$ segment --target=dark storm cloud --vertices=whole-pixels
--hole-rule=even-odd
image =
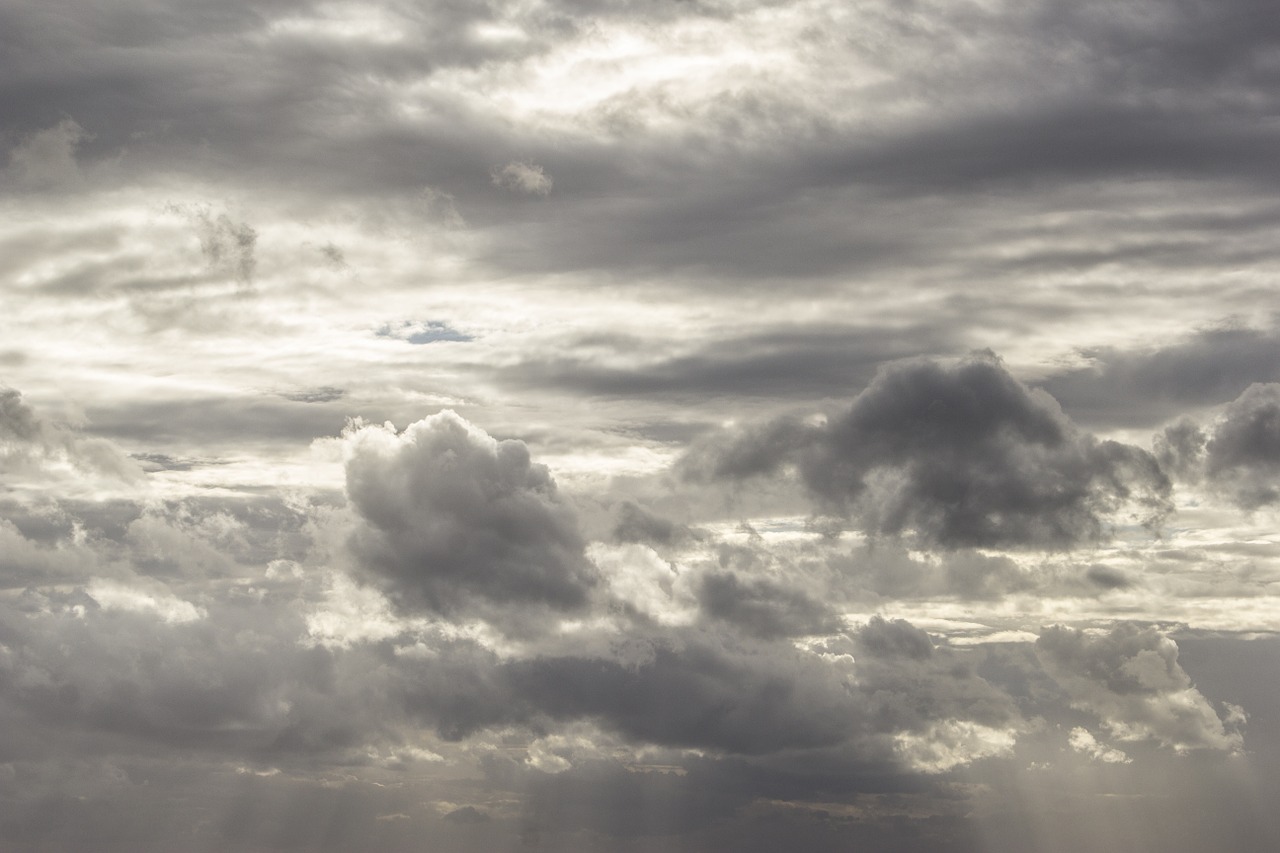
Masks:
[[[683,462],[691,476],[735,480],[794,466],[820,512],[852,516],[869,533],[898,534],[909,531],[941,546],[1067,547],[1102,537],[1106,515],[1133,499],[1148,522],[1168,511],[1169,484],[1153,456],[1136,447],[1098,439],[1073,427],[1051,398],[1016,381],[995,358],[973,357],[950,366],[921,360],[884,369],[848,409],[819,424],[788,417],[695,447]]]
[[[1232,400],[1253,383],[1280,380],[1280,336],[1274,329],[1223,328],[1203,330],[1186,340],[1148,351],[1125,351],[1110,347],[1082,352],[1094,361],[1093,366],[1062,373],[1039,383],[1077,421],[1108,426],[1153,426],[1193,407],[1212,406]]]
[[[363,522],[351,538],[351,547],[363,571],[384,585],[401,606],[450,613],[496,605],[545,606],[559,611],[583,608],[598,576],[583,552],[585,545],[572,510],[560,497],[547,467],[531,461],[526,446],[517,440],[496,441],[449,410],[410,425],[400,434],[370,426],[348,433],[347,491]]]

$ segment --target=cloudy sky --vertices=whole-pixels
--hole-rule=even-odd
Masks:
[[[8,851],[820,851],[995,853],[1272,851],[1280,840],[1280,344],[1280,19],[1271,0],[855,0],[382,0],[344,3],[303,0],[0,0],[0,847]]]

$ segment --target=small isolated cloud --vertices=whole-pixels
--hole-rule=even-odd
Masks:
[[[491,171],[491,179],[494,185],[513,191],[534,195],[545,196],[551,191],[553,184],[552,178],[546,174],[541,166],[525,161],[512,161],[501,167],[494,167]]]
[[[91,137],[79,124],[70,118],[66,118],[53,127],[31,134],[10,151],[8,171],[20,184],[34,188],[64,186],[77,182],[81,176],[76,157],[76,150],[81,142]]]
[[[389,337],[416,345],[421,345],[439,342],[469,342],[474,340],[474,336],[458,331],[443,321],[411,321],[405,320],[395,324],[387,323],[380,327],[376,333],[379,337]]]

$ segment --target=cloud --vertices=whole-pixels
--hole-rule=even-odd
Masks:
[[[547,467],[533,462],[524,443],[512,440],[498,442],[448,409],[397,432],[392,428],[354,424],[345,434],[347,492],[362,522],[351,536],[350,547],[362,575],[381,584],[396,603],[409,610],[420,608],[447,614],[514,606],[570,611],[583,608],[598,576],[583,552],[585,545],[572,510],[560,497]]]
[[[1043,629],[1035,649],[1045,669],[1064,690],[1072,706],[1093,715],[1115,739],[1123,741],[1150,740],[1181,753],[1199,749],[1239,751],[1244,743],[1236,721],[1228,727],[1219,717],[1178,662],[1178,648],[1175,642],[1154,628],[1125,623],[1100,636],[1092,636],[1078,629],[1059,626]]]
[[[697,341],[693,352],[670,356],[663,347],[661,359],[637,361],[637,355],[648,355],[650,351],[620,337],[605,341],[597,334],[581,340],[559,340],[554,357],[528,358],[502,371],[511,384],[523,387],[533,384],[577,394],[626,399],[649,398],[705,401],[716,399],[746,397],[811,399],[849,393],[868,384],[883,363],[903,358],[946,354],[960,349],[952,328],[925,324],[889,329],[837,323],[808,323],[801,329],[785,323],[746,334],[708,342]]]
[[[1132,763],[1132,759],[1122,751],[1105,745],[1097,741],[1093,734],[1083,727],[1076,727],[1071,730],[1068,740],[1069,746],[1074,750],[1085,754],[1094,760],[1104,763],[1120,763],[1127,764]]]
[[[801,635],[829,633],[839,628],[840,622],[831,608],[799,591],[765,579],[740,579],[734,572],[713,572],[703,576],[698,591],[698,601],[704,613],[711,618],[737,627],[752,636],[767,639]]]
[[[495,186],[526,194],[544,196],[549,194],[553,185],[552,178],[545,173],[542,166],[524,161],[512,161],[501,167],[495,166],[491,171],[491,181]]]
[[[703,534],[692,528],[656,514],[630,501],[624,501],[618,506],[616,523],[612,531],[612,538],[618,543],[638,543],[669,547],[687,545],[699,539]]]
[[[30,405],[23,401],[21,393],[12,388],[0,388],[0,472],[45,484],[55,481],[74,481],[78,478],[98,478],[118,484],[137,481],[143,477],[142,469],[113,444],[103,439],[84,436],[67,426],[50,422],[40,417]]]
[[[1164,469],[1181,481],[1191,484],[1204,482],[1239,507],[1252,510],[1280,501],[1280,383],[1255,383],[1227,405],[1207,429],[1188,418],[1182,418],[1155,435],[1153,442],[1157,458]]]
[[[1280,380],[1280,334],[1275,330],[1228,327],[1200,330],[1182,342],[1147,350],[1123,350],[1112,347],[1085,350],[1083,354],[1092,360],[1093,365],[1054,375],[1040,383],[1075,419],[1102,425],[1149,426],[1186,412],[1188,408],[1221,404],[1238,396],[1252,383]]]
[[[1280,501],[1280,384],[1254,384],[1225,409],[1206,447],[1206,472],[1212,480],[1231,494],[1236,503],[1249,509]]]
[[[241,284],[247,284],[252,280],[257,264],[255,253],[258,235],[256,230],[246,223],[233,221],[225,212],[214,217],[208,209],[196,210],[192,215],[200,241],[201,250],[211,269],[231,273]]]
[[[92,137],[71,118],[66,118],[52,127],[32,133],[10,151],[8,171],[20,185],[35,188],[64,187],[80,182],[81,175],[76,156],[76,150],[80,143]]]
[[[819,423],[788,417],[705,442],[686,457],[683,468],[692,476],[736,480],[793,466],[820,513],[852,517],[866,532],[895,535],[909,531],[942,547],[1067,547],[1103,537],[1105,518],[1133,501],[1139,520],[1150,524],[1168,511],[1169,484],[1152,455],[1134,446],[1098,439],[1074,427],[1048,395],[1019,383],[992,357],[973,357],[951,364],[919,360],[885,368],[848,408]]]

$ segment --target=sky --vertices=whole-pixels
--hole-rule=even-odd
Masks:
[[[376,0],[364,1],[0,0],[0,847],[7,851],[435,851],[1031,853],[1265,851],[1280,849],[1280,250],[1280,15],[1264,0],[788,0]]]

